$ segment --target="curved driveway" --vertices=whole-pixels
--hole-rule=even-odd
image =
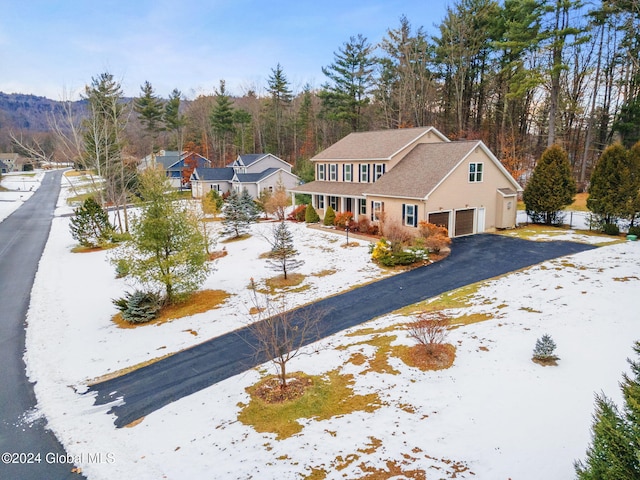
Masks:
[[[497,235],[483,234],[454,239],[451,255],[442,261],[432,265],[415,269],[320,301],[295,311],[301,319],[307,309],[318,309],[322,316],[319,333],[308,343],[388,313],[402,307],[430,298],[447,291],[539,263],[546,260],[594,248],[588,245],[566,242],[534,242]],[[268,358],[256,356],[252,345],[255,341],[250,328],[244,328],[213,339],[122,376],[91,386],[89,391],[96,394],[96,404],[105,404],[123,397],[124,402],[111,408],[110,412],[116,415],[115,425],[121,427],[172,402],[265,362]]]
[[[62,171],[56,171],[46,174],[40,186],[28,200],[0,224],[0,431],[0,454],[13,453],[18,463],[5,463],[5,457],[0,464],[0,479],[38,480],[43,479],[77,479],[81,476],[70,472],[74,465],[59,460],[65,460],[66,452],[52,432],[46,429],[46,420],[42,418],[30,422],[28,416],[37,406],[32,384],[27,380],[23,358],[25,347],[25,321],[35,274],[50,230],[54,209],[59,195]],[[33,463],[22,463],[29,460]]]

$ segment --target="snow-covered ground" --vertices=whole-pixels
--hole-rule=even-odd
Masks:
[[[50,426],[90,479],[300,478],[323,469],[329,478],[361,478],[369,468],[426,471],[426,478],[526,479],[564,479],[573,477],[572,461],[583,457],[589,438],[594,393],[602,391],[619,401],[618,382],[640,332],[635,306],[640,278],[640,242],[626,242],[551,261],[484,283],[470,298],[471,306],[447,312],[453,317],[484,312],[493,319],[451,330],[448,341],[458,348],[454,365],[446,370],[427,373],[407,366],[397,358],[388,359],[397,374],[367,371],[370,363],[348,362],[358,352],[371,360],[376,349],[365,341],[376,335],[396,335],[393,344],[412,344],[401,327],[409,318],[390,314],[367,323],[376,331],[351,330],[357,337],[338,334],[309,349],[310,355],[294,359],[289,369],[317,375],[335,369],[355,375],[356,394],[378,393],[382,405],[372,413],[358,412],[326,420],[307,419],[301,432],[283,441],[238,422],[239,403],[249,401],[245,388],[260,379],[260,371],[251,370],[175,402],[151,414],[132,428],[115,429],[108,406],[94,406],[91,395],[83,395],[88,379],[176,351],[246,324],[248,308],[247,283],[275,275],[258,256],[270,248],[257,230],[268,231],[269,224],[256,225],[254,235],[246,240],[224,244],[229,254],[218,261],[204,288],[221,289],[233,294],[221,308],[160,325],[121,329],[110,321],[116,310],[110,301],[128,289],[124,280],[116,280],[106,252],[73,253],[67,217],[56,217],[36,278],[28,318],[26,363],[39,403],[37,415],[46,415]],[[307,262],[299,271],[307,276],[308,288],[293,294],[293,303],[303,303],[381,276],[381,271],[370,262],[366,243],[350,248],[340,247],[345,238],[291,223],[297,247]],[[530,361],[535,340],[548,332],[558,344],[559,366],[544,368]],[[67,212],[64,187],[58,212]],[[380,331],[397,324],[397,330]]]
[[[38,171],[34,172],[20,172],[3,174],[0,183],[7,191],[0,191],[0,222],[7,217],[32,196],[34,191],[38,188],[44,175],[44,171]]]

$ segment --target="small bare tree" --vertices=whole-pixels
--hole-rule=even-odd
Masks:
[[[261,295],[253,278],[250,282],[251,300],[256,319],[249,325],[254,337],[254,350],[257,357],[269,359],[275,366],[281,389],[287,389],[287,366],[290,361],[303,353],[302,348],[319,338],[318,326],[323,314],[319,309],[312,306],[291,310],[287,309],[286,294],[282,295],[277,301],[273,301],[268,295]]]
[[[409,336],[425,347],[428,353],[435,351],[435,346],[442,344],[447,337],[450,320],[446,315],[441,312],[423,312],[418,316],[416,321],[407,324],[406,326]]]
[[[265,203],[265,212],[269,214],[275,214],[278,221],[284,221],[285,219],[286,208],[290,205],[290,198],[286,191],[284,184],[281,178],[277,182],[276,188],[273,194],[269,196]]]

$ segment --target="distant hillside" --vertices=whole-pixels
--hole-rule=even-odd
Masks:
[[[50,130],[48,119],[53,115],[61,114],[63,110],[63,106],[62,102],[53,100],[43,97],[33,95],[19,94],[7,94],[0,91],[0,129],[11,129],[32,132],[45,132]],[[73,103],[80,108],[84,101],[77,101]]]

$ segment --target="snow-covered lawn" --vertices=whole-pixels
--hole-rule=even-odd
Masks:
[[[269,224],[258,224],[251,239],[224,244],[229,255],[221,258],[203,288],[221,289],[233,294],[221,308],[160,325],[121,329],[110,321],[116,310],[110,301],[128,289],[124,280],[116,280],[106,252],[70,253],[73,242],[68,230],[68,218],[56,217],[38,272],[28,315],[26,364],[40,404],[35,415],[46,415],[53,430],[90,479],[154,479],[228,478],[291,479],[326,472],[326,478],[361,478],[373,470],[396,472],[396,478],[410,477],[410,471],[424,471],[427,478],[455,478],[509,479],[572,479],[572,461],[583,456],[588,443],[594,393],[602,391],[619,401],[618,384],[633,342],[640,338],[640,326],[635,312],[640,282],[640,242],[630,242],[609,246],[544,263],[482,284],[468,299],[469,306],[447,312],[453,317],[483,312],[492,319],[451,330],[448,341],[458,347],[454,366],[447,370],[423,373],[392,357],[387,360],[396,373],[371,372],[369,361],[355,363],[353,355],[372,360],[375,336],[395,336],[391,344],[411,344],[401,326],[409,318],[390,314],[310,347],[308,355],[294,359],[289,369],[318,375],[335,369],[354,376],[356,394],[378,393],[381,405],[372,413],[358,412],[327,420],[302,419],[303,431],[283,441],[238,422],[239,403],[249,401],[245,388],[255,383],[263,373],[253,369],[157,410],[131,428],[116,429],[107,406],[94,406],[92,396],[82,394],[91,378],[182,349],[246,324],[249,307],[247,286],[250,277],[259,280],[275,275],[258,256],[270,248],[257,231],[269,231]],[[306,262],[299,272],[306,275],[305,287],[292,295],[294,303],[304,303],[382,276],[382,271],[370,263],[366,243],[350,248],[340,247],[345,238],[292,223],[296,244]],[[544,368],[530,361],[535,340],[548,332],[558,344],[559,366]],[[65,187],[58,212],[68,211],[64,204]]]
[[[7,191],[0,191],[0,222],[7,217],[32,196],[34,191],[38,188],[44,175],[44,171],[38,171],[34,172],[20,172],[3,174],[0,184]]]

